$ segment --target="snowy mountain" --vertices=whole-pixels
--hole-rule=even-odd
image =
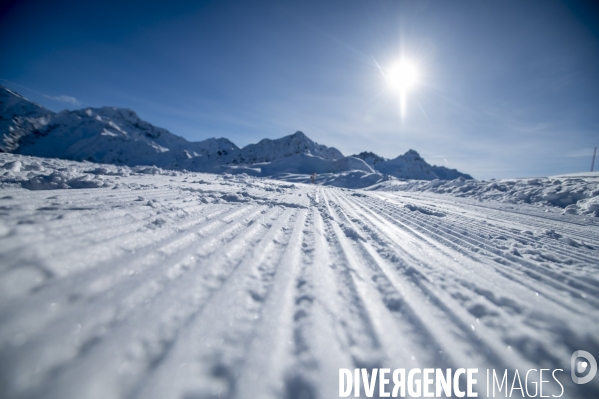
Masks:
[[[380,156],[372,152],[369,152],[365,151],[358,154],[355,154],[351,156],[357,158],[364,160],[368,165],[373,166],[377,164],[382,162],[386,162],[388,159]]]
[[[29,143],[33,142],[36,135],[36,131],[46,125],[49,118],[53,113],[39,105],[26,99],[20,95],[6,88],[0,86],[0,132],[3,136],[0,142],[0,151],[5,152],[13,152],[18,149],[21,143]]]
[[[375,173],[371,167],[361,160],[353,157],[344,157],[335,160],[318,157],[304,153],[302,154],[297,154],[282,158],[262,167],[263,174],[267,176],[275,176],[280,173],[291,173],[309,175],[313,173],[323,174],[328,173],[339,173],[352,170],[357,171],[361,171],[367,173]]]
[[[363,152],[353,156],[361,159],[371,166],[378,172],[396,177],[402,179],[435,180],[433,179],[446,180],[452,180],[461,177],[468,179],[473,179],[470,175],[459,172],[455,169],[451,169],[441,166],[432,166],[425,161],[415,150],[410,150],[394,159],[387,159],[371,152]]]
[[[142,164],[174,169],[184,169],[191,158],[202,157],[204,164],[215,164],[224,162],[222,158],[239,148],[227,139],[209,139],[204,141],[192,143],[164,129],[156,127],[140,119],[132,110],[113,107],[92,108],[54,113],[41,107],[6,89],[1,89],[0,94],[0,112],[3,137],[0,146],[1,151],[46,157],[133,166]]]
[[[390,161],[371,152],[364,152],[347,158],[337,149],[316,143],[300,131],[278,139],[264,139],[257,143],[240,148],[226,138],[213,138],[198,142],[191,142],[162,128],[156,127],[140,119],[133,110],[113,107],[92,108],[54,113],[12,91],[0,86],[0,152],[10,152],[26,155],[129,166],[152,165],[167,169],[222,173],[245,173],[257,176],[279,176],[293,174],[335,174],[357,171],[353,182],[347,182],[347,175],[340,179],[328,177],[322,181],[328,184],[362,187],[388,179],[385,175],[406,179],[453,179],[459,177],[472,178],[455,170],[430,165],[413,150]]]
[[[276,140],[264,139],[256,144],[250,144],[231,155],[231,159],[226,163],[251,164],[275,161],[290,156],[300,154],[307,154],[328,160],[337,160],[344,157],[342,153],[335,148],[320,145],[309,138],[300,130],[295,133]]]

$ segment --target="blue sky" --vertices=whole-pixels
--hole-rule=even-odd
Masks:
[[[300,130],[319,143],[339,148],[346,155],[366,150],[393,158],[413,147],[430,163],[456,168],[481,179],[549,175],[589,170],[593,146],[599,146],[599,9],[589,1],[386,1],[382,0],[304,1],[169,1],[157,6],[151,2],[77,1],[20,1],[4,2],[0,12],[0,83],[55,111],[109,105],[131,108],[143,119],[193,141],[224,136],[241,146],[266,138],[277,138]],[[400,118],[398,94],[390,89],[376,64],[385,70],[401,57],[411,59],[419,68],[419,84],[408,94],[406,116]]]

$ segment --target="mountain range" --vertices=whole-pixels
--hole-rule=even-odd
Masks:
[[[346,157],[337,149],[316,143],[300,131],[276,140],[266,139],[240,148],[226,138],[212,138],[197,142],[192,142],[140,119],[133,110],[113,107],[89,108],[71,111],[53,112],[0,85],[0,151],[35,156],[131,166],[152,165],[166,169],[219,173],[246,173],[250,175],[286,178],[290,175],[331,174],[326,181],[330,184],[356,187],[356,182],[348,183],[347,178],[337,179],[337,175],[350,173],[362,182],[358,186],[390,178],[429,180],[439,179],[444,180],[459,178],[472,179],[470,175],[440,166],[431,166],[416,151],[411,150],[393,159],[381,157],[371,152],[364,152]]]

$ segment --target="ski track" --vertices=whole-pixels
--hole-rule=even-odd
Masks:
[[[5,398],[187,398],[278,398],[305,399],[338,397],[338,368],[489,368],[501,369],[569,368],[570,354],[579,348],[599,354],[599,223],[589,217],[546,212],[543,208],[486,202],[430,194],[369,192],[237,177],[177,175],[121,177],[117,187],[73,190],[32,191],[6,186],[0,193],[0,220],[6,228],[0,240],[0,397]],[[598,383],[575,387],[565,373],[562,382],[572,397],[597,397]]]

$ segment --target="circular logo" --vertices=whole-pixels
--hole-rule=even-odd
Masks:
[[[579,384],[585,384],[589,382],[593,379],[597,372],[597,364],[596,360],[593,355],[586,351],[578,350],[572,354],[571,361],[571,376],[574,383]],[[588,368],[588,373],[585,375],[584,374]],[[583,374],[584,376],[578,376]]]

